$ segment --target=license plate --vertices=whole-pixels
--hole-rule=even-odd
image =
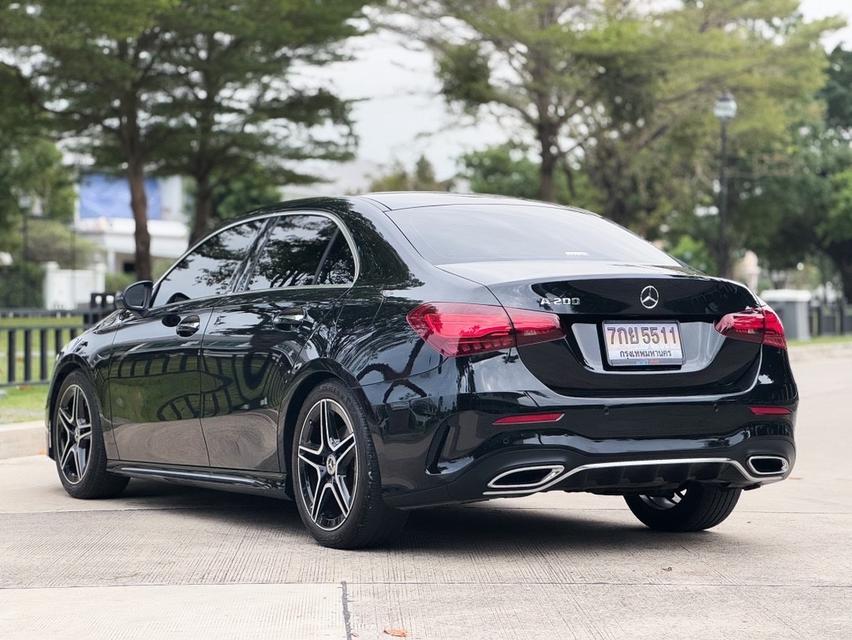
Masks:
[[[678,322],[604,322],[603,326],[608,362],[613,366],[649,366],[680,365],[684,361]]]

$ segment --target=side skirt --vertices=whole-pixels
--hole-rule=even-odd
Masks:
[[[140,462],[108,461],[107,470],[111,473],[132,478],[149,479],[191,486],[286,499],[290,498],[286,486],[286,474],[279,473],[197,467],[191,467]]]

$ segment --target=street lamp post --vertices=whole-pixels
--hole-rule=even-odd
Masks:
[[[727,233],[727,217],[728,195],[726,169],[727,159],[727,125],[737,114],[737,104],[731,92],[725,92],[717,98],[714,108],[714,114],[720,122],[720,158],[718,219],[719,223],[717,245],[717,265],[719,273],[722,277],[731,277],[731,265],[730,250]]]

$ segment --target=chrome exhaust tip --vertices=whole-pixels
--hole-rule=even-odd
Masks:
[[[514,491],[523,490],[532,491],[542,487],[559,476],[565,469],[563,465],[536,465],[517,468],[503,472],[494,477],[487,485],[488,489],[495,491]]]
[[[750,470],[754,475],[759,476],[779,475],[785,473],[789,470],[789,464],[785,457],[768,455],[749,456],[747,463]]]

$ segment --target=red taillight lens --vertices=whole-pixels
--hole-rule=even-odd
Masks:
[[[785,407],[775,406],[751,406],[749,408],[752,414],[761,416],[774,415],[788,415],[792,413],[791,409]]]
[[[407,314],[407,322],[425,341],[443,354],[450,357],[470,355],[504,349],[514,346],[561,339],[564,335],[557,314],[516,309],[505,309],[499,306],[459,303],[423,303]]]
[[[779,317],[770,307],[765,306],[754,309],[750,309],[725,315],[715,325],[716,330],[724,336],[734,339],[758,343],[783,349],[787,347],[783,326]]]
[[[507,416],[498,419],[493,422],[494,425],[509,425],[530,424],[558,422],[564,415],[563,413],[553,412],[544,413],[522,414]]]

